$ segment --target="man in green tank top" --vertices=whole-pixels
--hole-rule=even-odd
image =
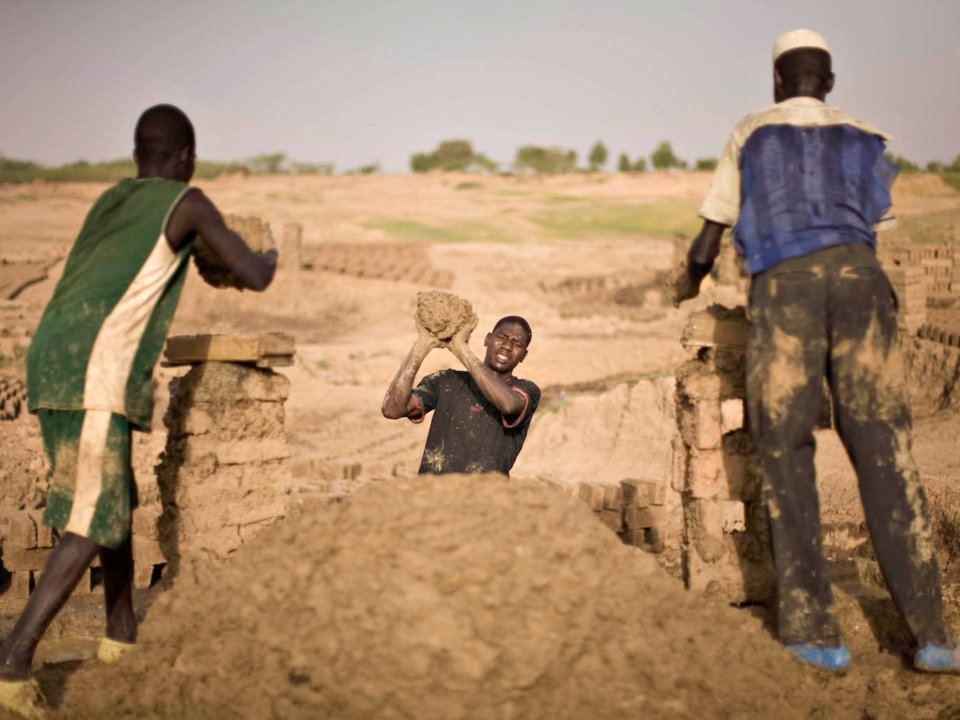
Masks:
[[[135,130],[136,179],[123,180],[103,194],[91,208],[65,264],[64,273],[34,335],[27,356],[28,408],[37,415],[51,468],[51,487],[43,520],[61,533],[15,630],[0,644],[0,705],[27,717],[43,717],[42,700],[29,672],[37,642],[98,554],[102,565],[107,625],[98,655],[104,661],[114,660],[136,640],[136,626],[132,601],[133,558],[130,533],[131,511],[136,505],[136,491],[130,460],[131,430],[149,430],[154,384],[152,375],[177,304],[196,237],[201,235],[243,287],[263,291],[274,278],[277,250],[260,255],[250,250],[240,237],[227,228],[219,211],[201,191],[188,185],[195,168],[195,135],[186,114],[171,105],[157,105],[142,113]]]

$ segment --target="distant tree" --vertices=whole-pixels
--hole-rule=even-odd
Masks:
[[[375,174],[379,172],[381,168],[379,162],[375,162],[370,164],[365,165],[358,168],[358,174]]]
[[[716,169],[718,160],[715,158],[698,158],[695,163],[695,169],[699,171],[712,171]]]
[[[887,152],[884,156],[897,167],[902,172],[909,173],[919,171],[920,167],[915,163],[902,156]]]
[[[433,152],[427,153],[418,153],[412,156],[410,164],[412,172],[427,172],[438,169],[450,172],[460,172],[481,170],[486,171],[494,171],[498,165],[482,154],[475,152],[470,141],[459,139],[442,141]]]
[[[303,175],[332,175],[335,167],[334,163],[310,163],[290,162],[291,173]]]
[[[925,168],[927,172],[936,173],[941,173],[945,171],[948,167],[942,161],[938,161],[934,160],[928,162]]]
[[[670,142],[665,140],[661,142],[651,154],[651,161],[654,168],[659,170],[684,167],[684,163],[675,155]]]
[[[618,172],[630,172],[632,169],[630,161],[628,155],[625,153],[620,153],[618,160]]]
[[[244,163],[251,174],[280,174],[288,172],[283,168],[287,156],[283,153],[266,153],[251,158]]]
[[[947,171],[952,172],[960,172],[960,155],[957,155],[953,161],[946,169]]]
[[[557,147],[548,148],[539,146],[528,145],[518,148],[514,164],[518,170],[528,170],[538,174],[558,174],[572,172],[576,167],[577,156],[575,151]]]
[[[411,158],[410,164],[411,170],[415,173],[423,173],[428,172],[433,169],[434,166],[431,155],[426,153],[416,153]]]
[[[647,171],[647,165],[645,157],[639,157],[636,161],[633,168],[634,172],[642,173]]]
[[[590,150],[589,159],[590,170],[595,172],[606,164],[608,157],[608,151],[603,142],[598,140]]]

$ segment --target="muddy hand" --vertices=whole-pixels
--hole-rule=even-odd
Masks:
[[[468,345],[472,333],[478,325],[479,319],[476,314],[472,314],[469,320],[462,326],[458,329],[451,339],[451,344],[461,344],[464,346]]]
[[[673,276],[670,281],[669,286],[672,292],[672,300],[674,307],[679,307],[683,301],[697,297],[700,290],[700,282],[694,280],[689,273],[687,263],[682,263]]]
[[[420,348],[425,353],[433,349],[440,347],[446,347],[448,343],[439,339],[428,330],[420,323],[419,318],[415,317],[415,324],[418,333],[418,337],[415,345]]]

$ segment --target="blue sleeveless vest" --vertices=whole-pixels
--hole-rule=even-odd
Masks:
[[[762,272],[787,259],[806,255],[828,247],[854,242],[876,243],[874,228],[891,206],[890,187],[897,174],[897,168],[885,158],[882,138],[849,125],[806,126],[772,124],[758,127],[745,142],[740,155],[742,186],[740,214],[734,230],[734,241],[745,256],[751,275]]]

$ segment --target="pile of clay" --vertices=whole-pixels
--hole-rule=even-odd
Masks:
[[[417,293],[417,308],[415,318],[418,324],[439,340],[448,341],[462,328],[476,323],[477,318],[469,301],[463,299],[454,294],[442,291],[429,291]]]
[[[241,286],[230,271],[224,266],[219,258],[202,236],[198,236],[195,245],[194,261],[200,275],[208,285],[219,288],[229,287],[238,288]],[[253,252],[262,254],[276,247],[269,225],[256,216],[241,216],[229,214],[224,216],[226,226],[239,235]]]
[[[652,556],[622,544],[581,502],[543,484],[499,477],[446,475],[368,484],[346,501],[267,529],[218,568],[181,574],[170,591],[155,602],[141,628],[139,646],[114,667],[90,662],[68,678],[60,710],[68,718],[314,719],[321,718],[473,718],[770,717],[789,718],[831,716],[829,701],[814,675],[800,667],[750,616],[729,608],[707,606],[659,568]]]

